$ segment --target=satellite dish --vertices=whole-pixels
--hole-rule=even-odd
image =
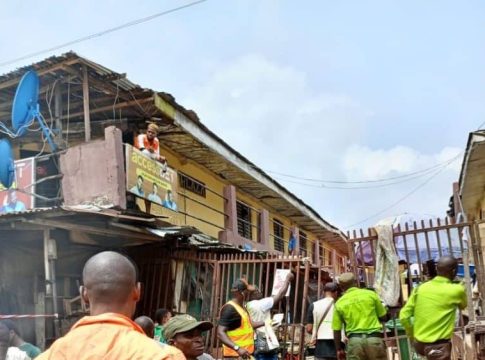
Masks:
[[[6,189],[10,188],[14,180],[15,176],[15,168],[14,163],[11,146],[7,139],[1,139],[0,142],[0,182]]]
[[[34,120],[35,115],[39,112],[38,100],[39,92],[39,79],[37,75],[34,71],[28,71],[21,79],[17,88],[13,102],[12,109],[12,125],[15,132],[19,136],[23,135]]]
[[[12,107],[12,125],[15,133],[15,137],[24,135],[28,127],[32,124],[34,120],[37,120],[41,128],[44,135],[53,151],[56,151],[57,147],[52,140],[51,131],[47,126],[43,117],[40,111],[38,100],[39,96],[39,78],[36,72],[30,69],[21,79],[17,88]]]

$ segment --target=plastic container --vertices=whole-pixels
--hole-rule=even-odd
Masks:
[[[399,351],[401,355],[400,360],[412,360],[412,359],[407,336],[402,338],[398,338],[397,344],[399,347]],[[394,319],[396,320],[391,320],[386,323],[386,328],[392,331],[392,336],[401,336],[406,335],[404,327],[400,323],[399,319]]]
[[[458,267],[457,272],[457,276],[463,278],[465,277],[464,266],[464,264],[459,264]],[[475,265],[470,264],[469,266],[470,276],[473,276],[475,272]]]

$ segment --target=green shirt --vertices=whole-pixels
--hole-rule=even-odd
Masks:
[[[154,329],[154,338],[155,340],[160,342],[161,343],[166,344],[167,342],[164,336],[164,329],[162,325],[156,325]]]
[[[332,323],[332,329],[339,332],[345,326],[346,334],[359,333],[364,333],[368,334],[376,332],[382,332],[382,326],[379,319],[388,312],[381,302],[377,294],[371,290],[352,287],[346,291],[342,297],[336,303]]]
[[[41,354],[41,350],[37,347],[29,343],[25,343],[17,347],[23,351],[32,359],[33,359],[39,355]]]
[[[441,276],[437,276],[431,280],[422,284],[414,290],[399,315],[401,323],[404,327],[409,336],[414,336],[418,341],[426,343],[431,343],[441,340],[451,339],[454,330],[455,320],[455,316],[457,308],[464,309],[467,305],[467,299],[465,290],[463,285],[453,282],[449,279]]]

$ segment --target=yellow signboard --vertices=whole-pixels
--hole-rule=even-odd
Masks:
[[[175,170],[157,161],[152,159],[137,149],[129,145],[126,145],[126,162],[127,190],[136,196],[147,200],[151,202],[162,206],[173,211],[178,211],[177,180],[177,174]]]

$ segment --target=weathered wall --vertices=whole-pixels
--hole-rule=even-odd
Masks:
[[[126,208],[126,191],[123,148],[121,135],[121,131],[112,126],[105,129],[105,139],[85,143],[69,148],[66,153],[61,155],[60,160],[60,168],[63,175],[62,184],[65,205],[75,205],[87,202],[90,203],[94,202],[98,203],[111,204],[116,207]]]

